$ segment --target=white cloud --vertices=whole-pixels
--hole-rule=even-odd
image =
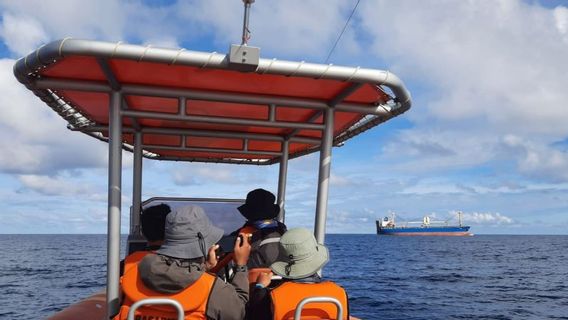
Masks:
[[[165,36],[153,37],[149,38],[142,44],[153,47],[172,48],[180,48],[180,46],[176,37],[164,35]]]
[[[330,177],[330,185],[334,187],[346,187],[351,185],[352,183],[349,178],[335,174],[331,174]]]
[[[519,155],[518,164],[520,172],[540,180],[547,180],[555,182],[568,182],[568,153],[558,150],[546,145],[540,144],[536,144],[513,135],[507,135],[504,139],[504,144],[514,150]]]
[[[2,23],[0,27],[0,36],[10,50],[20,55],[24,55],[36,49],[48,40],[48,36],[44,30],[43,26],[36,20],[28,16],[16,16],[6,12],[2,16]]]
[[[8,17],[16,17],[19,24],[26,23],[26,27],[18,32],[12,27],[11,37],[6,39],[7,46],[17,54],[25,53],[39,43],[66,37],[98,39],[109,41],[118,41],[128,37],[131,41],[158,46],[178,47],[183,41],[192,42],[200,38],[214,38],[221,49],[227,50],[230,43],[240,43],[241,39],[243,7],[242,2],[217,0],[205,1],[180,1],[170,5],[156,6],[137,0],[133,1],[103,0],[99,1],[61,0],[56,4],[39,0],[5,1],[0,6]],[[250,19],[250,28],[252,32],[251,44],[280,55],[293,55],[323,59],[335,40],[352,8],[352,3],[338,0],[326,1],[326,6],[317,0],[295,0],[253,4]],[[355,38],[355,33],[351,27],[343,36],[341,43],[341,51],[352,53],[359,51],[359,45]],[[21,43],[29,44],[22,49]],[[38,34],[44,36],[38,39]]]
[[[327,223],[327,232],[332,233],[361,233],[368,232],[374,228],[374,224],[375,216],[363,210],[348,208],[334,208],[329,211]]]
[[[341,30],[348,15],[351,11],[353,3],[339,0],[332,0],[326,1],[324,6],[320,0],[296,0],[286,1],[256,2],[252,7],[250,19],[250,27],[252,35],[249,45],[258,46],[270,52],[276,52],[280,55],[293,55],[301,57],[317,57],[322,61]],[[242,31],[242,25],[243,3],[238,1],[209,0],[211,1],[193,1],[181,3],[179,10],[189,20],[196,21],[201,24],[198,28],[213,35],[218,43],[228,47],[228,43],[240,43]],[[341,43],[341,48],[349,52],[355,52],[360,47],[354,37],[356,33],[349,31],[344,34]]]
[[[511,163],[505,169],[509,172],[517,170],[524,176],[537,181],[567,181],[568,154],[554,147],[553,142],[564,140],[568,134],[568,91],[563,88],[568,81],[568,66],[565,62],[568,55],[567,35],[568,9],[562,6],[552,9],[524,2],[503,0],[495,2],[455,1],[425,2],[405,1],[384,1],[362,2],[362,28],[371,35],[371,49],[379,56],[385,58],[412,89],[413,81],[418,82],[424,91],[415,96],[414,108],[405,116],[413,122],[412,128],[402,130],[384,146],[380,159],[388,161],[397,172],[426,176],[443,173],[449,170],[466,170],[486,165],[496,171],[502,169],[496,164]],[[505,142],[511,135],[524,141],[514,147]]]
[[[463,187],[456,185],[452,183],[448,183],[439,179],[429,179],[406,188],[400,192],[401,194],[412,195],[420,195],[443,194],[447,194],[445,195],[464,193]]]
[[[216,168],[200,164],[192,164],[192,166],[186,166],[172,170],[172,175],[175,183],[179,185],[184,185],[218,183],[228,183],[235,182],[236,178],[231,170],[227,168]]]
[[[170,169],[171,174],[176,185],[206,185],[214,183],[225,184],[239,184],[247,181],[251,182],[256,180],[251,178],[246,174],[247,170],[245,167],[241,167],[242,170],[237,170],[234,166],[223,164],[215,164],[191,163],[192,164],[177,165]]]
[[[23,186],[42,194],[51,196],[56,195],[63,195],[63,196],[87,194],[91,193],[88,187],[71,182],[68,178],[60,177],[54,177],[38,175],[20,175],[19,179]]]
[[[103,0],[93,1],[71,0],[59,0],[55,3],[41,0],[28,0],[26,1],[3,1],[0,6],[3,12],[3,26],[1,34],[7,47],[13,52],[19,55],[27,54],[29,50],[36,49],[40,44],[67,37],[109,41],[123,41],[127,38],[136,43],[151,44],[155,46],[178,47],[180,36],[193,33],[192,28],[181,27],[180,13],[175,6],[163,7],[154,7],[137,0],[133,1]]]
[[[123,25],[127,21],[120,2],[116,0],[85,1],[77,0],[59,0],[55,2],[36,0],[26,1],[3,1],[1,5],[4,16],[17,17],[18,20],[25,21],[28,26],[40,26],[43,35],[48,35],[41,40],[47,41],[65,37],[84,38],[103,38],[109,40],[119,40],[122,33]],[[27,27],[17,32],[18,37],[6,38],[6,45],[15,53],[22,54],[17,43],[29,43],[32,39],[37,38],[35,29]]]
[[[568,181],[568,152],[560,146],[549,142],[546,137],[535,135],[524,135],[506,134],[502,136],[491,132],[491,127],[474,134],[469,130],[465,132],[456,132],[451,129],[434,131],[415,128],[401,132],[393,139],[388,141],[383,148],[379,160],[388,162],[391,169],[402,174],[411,174],[423,176],[438,175],[442,173],[448,174],[450,170],[470,170],[480,166],[487,166],[506,172],[516,172],[535,181],[559,183]],[[502,161],[511,164],[502,168]]]
[[[426,128],[417,127],[399,132],[394,138],[387,141],[378,157],[378,161],[386,161],[389,165],[389,169],[405,174],[424,175],[436,175],[449,170],[464,169],[483,164],[502,156],[499,150],[501,146],[498,136],[482,132],[473,135],[470,130],[465,131],[455,130],[451,128],[444,129]]]
[[[554,17],[558,31],[562,34],[565,42],[568,43],[568,8],[560,6],[554,9]]]
[[[363,24],[367,32],[373,35],[372,49],[379,55],[390,59],[400,72],[403,79],[416,79],[424,83],[430,83],[429,101],[418,99],[410,116],[422,125],[435,121],[433,125],[454,124],[454,130],[459,130],[458,124],[476,123],[478,130],[489,130],[499,133],[513,132],[552,135],[556,137],[568,135],[566,104],[568,94],[563,85],[568,82],[568,66],[565,62],[568,51],[568,46],[564,43],[552,10],[517,1],[482,2],[460,1],[421,2],[407,1],[374,1],[362,3]],[[556,12],[565,12],[557,7]]]
[[[12,73],[12,68],[15,61],[11,59],[0,59],[0,106],[1,110],[0,125],[0,149],[4,151],[0,153],[0,170],[7,172],[25,173],[52,173],[59,170],[65,170],[86,167],[105,167],[107,162],[107,148],[106,144],[76,132],[71,132],[66,129],[66,123],[54,112],[17,81]],[[129,157],[124,157],[125,166],[129,163]]]
[[[511,218],[501,214],[497,212],[495,213],[485,212],[487,213],[474,212],[469,213],[463,213],[462,217],[464,223],[487,224],[487,225],[504,224],[511,224],[514,222]],[[458,216],[457,212],[453,212],[452,215],[455,219]]]

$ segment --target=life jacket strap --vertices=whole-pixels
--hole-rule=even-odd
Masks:
[[[261,247],[267,244],[274,243],[278,243],[280,241],[280,237],[275,237],[273,238],[268,238],[263,240],[259,243],[259,247]]]

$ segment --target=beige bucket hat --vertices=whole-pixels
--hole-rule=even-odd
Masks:
[[[280,247],[281,256],[278,261],[273,263],[270,267],[274,273],[288,279],[299,279],[308,277],[314,274],[324,266],[329,260],[329,253],[326,247],[317,243],[315,238],[309,230],[304,228],[295,228],[287,231],[281,238],[279,243]]]

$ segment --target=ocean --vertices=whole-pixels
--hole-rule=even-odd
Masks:
[[[324,277],[331,279],[345,287],[349,295],[351,315],[365,319],[568,319],[568,236],[534,236],[478,235],[471,237],[381,237],[375,235],[327,235],[326,242],[330,250],[331,260],[323,271]],[[42,319],[91,294],[103,290],[105,282],[106,240],[105,235],[0,235],[1,258],[0,265],[0,319]]]

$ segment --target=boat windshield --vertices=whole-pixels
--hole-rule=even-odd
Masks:
[[[177,198],[157,197],[149,199],[142,204],[143,209],[163,203],[169,205],[172,211],[188,205],[197,205],[203,208],[213,225],[224,230],[224,234],[227,235],[241,227],[247,220],[241,215],[237,209],[237,207],[243,204],[245,200],[219,199],[203,199]]]

